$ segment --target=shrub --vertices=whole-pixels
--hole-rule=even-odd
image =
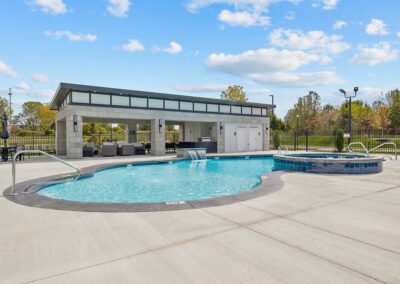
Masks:
[[[335,145],[337,149],[337,150],[339,153],[342,152],[342,151],[344,147],[344,143],[343,130],[341,130],[341,129],[337,131],[335,141]]]
[[[280,144],[280,136],[278,131],[274,131],[273,134],[273,145],[275,150],[277,150],[279,148]]]

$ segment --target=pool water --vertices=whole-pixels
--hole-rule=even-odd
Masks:
[[[132,165],[116,167],[97,172],[92,177],[84,178],[74,181],[47,186],[36,192],[41,195],[53,198],[73,201],[105,203],[145,203],[198,200],[230,195],[250,190],[260,184],[260,176],[273,170],[274,161],[272,157],[242,157],[240,158],[230,158],[208,159],[204,161],[194,161],[188,160],[164,163],[141,165]]]

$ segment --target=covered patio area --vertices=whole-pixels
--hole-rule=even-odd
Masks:
[[[70,158],[83,158],[84,142],[82,129],[84,123],[115,123],[125,125],[125,135],[123,140],[111,141],[121,144],[134,144],[143,143],[149,150],[150,154],[157,156],[165,155],[169,142],[177,143],[178,147],[193,148],[197,147],[206,148],[208,153],[214,153],[260,151],[269,149],[269,123],[268,110],[274,107],[273,105],[184,96],[90,86],[61,83],[51,103],[51,109],[59,110],[56,116],[56,153]],[[139,134],[140,125],[149,125],[149,134],[146,142]],[[167,128],[172,126],[180,134],[172,141],[168,138]],[[97,147],[103,148],[99,141]]]

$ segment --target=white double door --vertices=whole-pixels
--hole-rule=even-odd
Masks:
[[[233,124],[228,126],[226,138],[228,139],[226,142],[226,152],[239,152],[258,151],[262,151],[262,127],[256,124],[254,125],[245,125],[239,124],[235,125]]]

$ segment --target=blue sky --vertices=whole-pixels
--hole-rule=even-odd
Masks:
[[[379,98],[381,93],[400,86],[399,77],[400,22],[395,11],[400,11],[400,1],[388,0],[164,0],[95,0],[89,1],[63,0],[0,1],[0,95],[5,97],[9,87],[13,87],[16,110],[26,100],[50,101],[59,82],[68,82],[211,97],[217,98],[226,86],[236,84],[243,85],[251,101],[270,103],[270,94],[274,94],[278,115],[282,117],[300,96],[307,94],[310,89],[320,93],[324,103],[340,104],[344,100],[337,90],[343,88],[350,90],[355,86],[360,86],[359,98],[368,101]]]

